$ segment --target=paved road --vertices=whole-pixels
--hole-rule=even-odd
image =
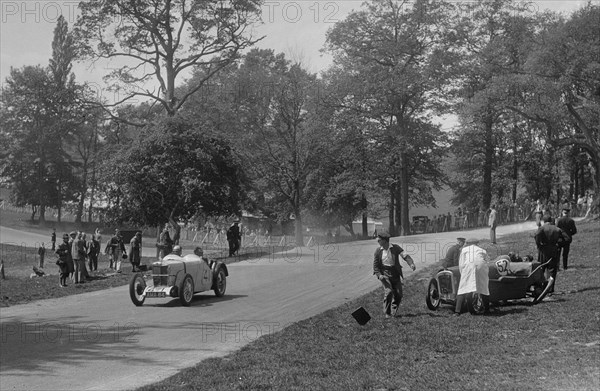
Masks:
[[[143,307],[135,307],[130,301],[126,287],[43,301],[0,309],[1,344],[0,349],[0,390],[124,390],[155,382],[207,358],[226,355],[263,336],[279,331],[288,325],[335,307],[379,287],[379,283],[372,277],[372,257],[375,241],[362,241],[331,246],[305,247],[272,257],[229,265],[230,276],[227,282],[227,294],[222,298],[217,298],[210,292],[196,295],[190,308],[184,308],[174,299],[147,300]],[[413,254],[418,270],[437,261],[454,242],[456,236],[487,238],[488,229],[474,231],[423,235],[391,239]],[[535,224],[530,222],[520,225],[498,227],[498,237],[507,232],[533,231]],[[39,240],[35,234],[20,233],[19,241]],[[0,241],[4,241],[10,231],[2,227]],[[412,273],[409,268],[405,268],[407,279]],[[372,313],[380,308],[367,308]],[[354,323],[349,314],[348,322]]]

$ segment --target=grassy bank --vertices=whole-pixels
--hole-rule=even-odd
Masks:
[[[207,360],[159,383],[144,387],[139,390],[173,390],[196,389],[225,390],[486,390],[600,390],[600,310],[598,304],[600,289],[600,225],[596,221],[580,224],[571,249],[571,266],[569,270],[559,272],[555,294],[534,307],[522,302],[498,307],[492,315],[452,317],[452,308],[443,306],[435,312],[429,311],[425,304],[426,285],[430,271],[406,282],[400,318],[386,319],[381,315],[381,291],[377,290],[350,303],[290,326],[277,333],[261,337],[237,352],[223,358]],[[518,234],[503,239],[517,249],[531,249],[531,235]],[[374,318],[364,326],[359,326],[349,314],[359,306],[365,307]]]

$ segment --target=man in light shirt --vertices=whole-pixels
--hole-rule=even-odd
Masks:
[[[496,238],[497,216],[497,212],[494,204],[493,206],[492,204],[489,216],[488,224],[490,228],[490,240],[492,244],[496,244]]]
[[[413,271],[416,269],[414,262],[410,256],[399,246],[394,244],[390,244],[390,235],[386,232],[382,232],[377,234],[378,247],[375,252],[373,266],[373,273],[381,282],[384,289],[384,296],[383,307],[386,318],[396,316],[397,311],[403,295],[402,286],[403,274],[399,259],[401,257],[406,261]]]

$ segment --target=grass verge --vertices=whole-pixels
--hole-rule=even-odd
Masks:
[[[346,304],[290,326],[277,333],[263,336],[240,350],[223,358],[210,359],[156,384],[140,388],[141,391],[199,389],[222,390],[474,390],[600,390],[600,311],[597,298],[600,291],[600,226],[596,221],[577,225],[579,230],[571,247],[571,266],[569,270],[558,272],[556,294],[536,306],[521,302],[498,307],[492,315],[452,317],[452,308],[443,306],[437,311],[429,311],[424,303],[429,274],[406,281],[400,318],[386,319],[381,314],[381,289]],[[530,235],[517,234],[502,239],[512,243],[513,249],[531,249]],[[359,306],[365,307],[374,318],[364,326],[359,326],[349,314]]]

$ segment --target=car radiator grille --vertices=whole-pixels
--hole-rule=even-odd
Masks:
[[[165,287],[168,283],[168,266],[164,265],[153,265],[152,271],[153,275],[153,280],[154,286],[159,286],[164,285]]]
[[[453,293],[452,278],[451,276],[447,274],[443,274],[438,277],[439,283],[440,283],[440,287],[439,288],[441,293],[444,294]]]

